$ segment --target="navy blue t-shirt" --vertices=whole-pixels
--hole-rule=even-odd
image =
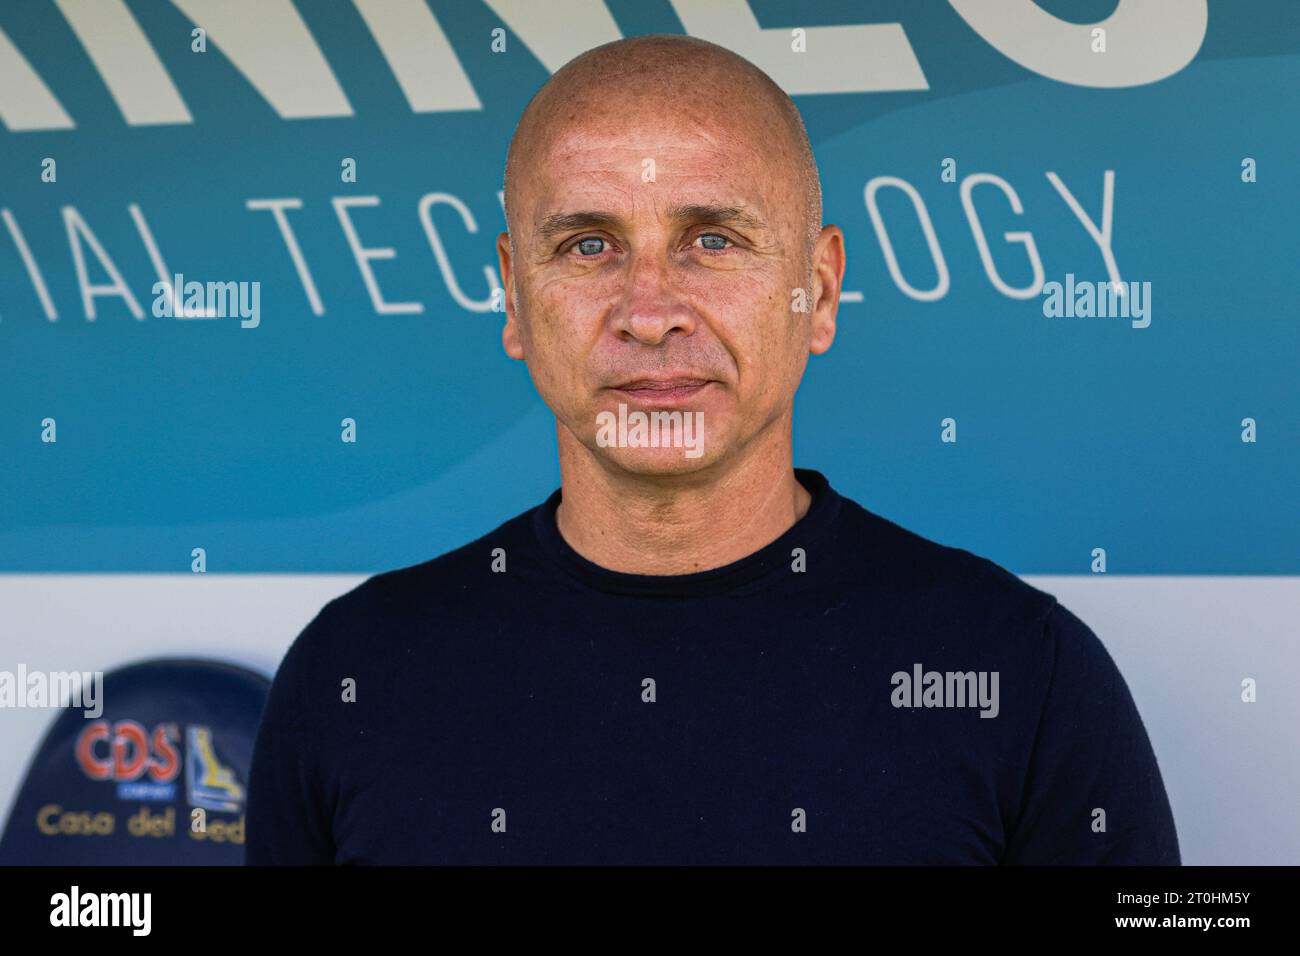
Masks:
[[[725,567],[685,575],[655,576],[611,572],[583,558],[564,541],[554,519],[561,492],[469,545],[419,565],[377,575],[326,605],[291,645],[276,675],[256,743],[249,785],[247,863],[499,864],[1178,864],[1180,860],[1172,814],[1148,737],[1122,676],[1098,638],[1063,605],[986,559],[924,539],[838,495],[816,471],[797,469],[813,500],[806,515],[774,542]]]

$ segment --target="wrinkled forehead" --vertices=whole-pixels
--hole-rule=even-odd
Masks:
[[[607,109],[565,111],[533,142],[526,161],[521,166],[513,198],[517,204],[517,226],[530,234],[546,218],[583,209],[604,209],[628,217],[670,207],[691,204],[718,204],[752,209],[776,231],[797,222],[798,179],[793,155],[773,145],[771,130],[750,110],[686,109],[654,115]]]

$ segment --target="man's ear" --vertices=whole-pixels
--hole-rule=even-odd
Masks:
[[[814,245],[812,256],[814,287],[814,300],[809,350],[814,355],[822,354],[830,348],[835,336],[837,314],[846,262],[843,232],[837,225],[825,225]]]
[[[513,305],[515,298],[515,280],[508,232],[501,232],[498,237],[496,244],[503,286],[504,304],[506,315],[506,322],[502,331],[503,348],[509,357],[518,360],[524,360],[524,353],[518,327],[518,318]]]

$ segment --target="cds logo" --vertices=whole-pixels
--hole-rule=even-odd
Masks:
[[[86,776],[92,780],[116,782],[118,799],[174,802],[182,763],[179,726],[175,723],[158,724],[150,734],[138,721],[126,719],[113,722],[102,720],[88,725],[79,735],[75,749],[77,762]],[[188,759],[185,763],[187,800],[192,806],[227,812],[238,812],[243,805],[244,791],[233,769],[218,758],[209,726],[194,725],[187,728]]]
[[[171,800],[175,795],[175,782],[181,770],[178,726],[173,723],[157,725],[150,734],[139,722],[125,719],[111,723],[103,720],[90,723],[79,735],[75,751],[77,763],[89,779],[118,782],[118,797],[122,799]]]

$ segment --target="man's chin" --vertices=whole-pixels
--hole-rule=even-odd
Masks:
[[[698,409],[639,408],[620,402],[616,409],[604,409],[595,415],[594,451],[621,470],[633,474],[651,476],[669,476],[699,471],[714,461],[721,446],[713,428],[705,427],[718,423],[717,415]]]
[[[647,477],[670,477],[690,474],[703,470],[713,463],[715,456],[703,449],[680,447],[638,448],[598,448],[596,452],[617,469],[632,475]]]

